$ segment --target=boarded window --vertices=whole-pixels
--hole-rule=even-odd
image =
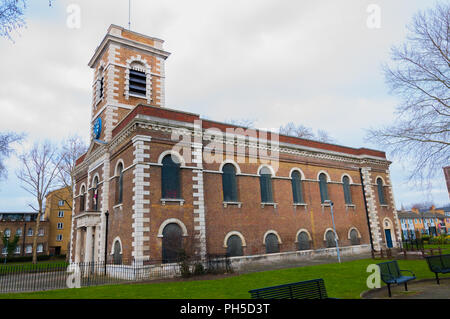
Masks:
[[[301,176],[299,172],[298,171],[294,171],[292,174],[291,179],[292,177],[292,185],[293,199],[294,203],[302,203],[304,202],[303,198],[302,187]]]
[[[279,246],[278,238],[275,234],[271,233],[266,236],[265,243],[266,249],[266,253],[277,253],[280,251]]]
[[[172,199],[176,199],[180,198],[180,164],[175,162],[172,157],[172,155],[168,155],[163,158],[162,162],[163,166],[162,167],[162,198]]]
[[[306,232],[302,231],[303,232],[300,232],[297,239],[298,241],[298,250],[309,250],[310,248],[310,240],[308,235]]]
[[[358,232],[354,229],[352,229],[350,233],[351,246],[352,245],[359,245],[360,243],[360,241],[358,237]]]
[[[319,183],[321,199],[321,203],[324,203],[326,199],[327,200],[329,199],[328,196],[327,182],[327,178],[326,174],[322,173],[319,176]]]
[[[348,176],[344,176],[343,179],[343,186],[345,202],[347,204],[352,204],[351,192],[350,185],[350,180]]]
[[[260,181],[261,197],[261,201],[264,203],[272,203],[273,201],[272,186],[272,181],[271,177],[272,177],[270,170],[266,167],[263,167],[260,172]]]
[[[329,230],[326,234],[326,245],[329,249],[330,248],[336,247],[335,235],[333,231]]]
[[[113,256],[113,260],[114,264],[122,264],[122,258],[120,242],[117,239],[115,243],[114,242]]]
[[[378,178],[377,180],[377,184],[379,200],[380,204],[384,205],[385,204],[386,204],[384,193],[383,182],[381,178]]]
[[[123,197],[123,166],[120,162],[117,168],[117,172],[116,189],[116,204],[118,204],[122,203]]]
[[[243,252],[242,241],[240,237],[236,235],[233,235],[229,237],[227,241],[227,256],[231,257],[236,256],[243,256]]]
[[[177,262],[181,253],[183,249],[182,244],[182,229],[178,224],[172,223],[167,225],[166,225],[163,231],[162,248],[162,259],[163,263],[168,263]]]
[[[224,201],[236,202],[238,200],[237,195],[236,170],[233,164],[225,164],[223,167],[222,181],[223,189],[223,197]]]

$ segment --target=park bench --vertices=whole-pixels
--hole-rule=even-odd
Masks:
[[[439,284],[439,279],[438,274],[441,273],[443,274],[450,273],[450,254],[443,254],[445,255],[440,254],[442,255],[426,256],[425,257],[426,259],[429,267],[431,271],[435,273],[437,284]]]
[[[380,269],[381,280],[387,284],[389,296],[390,298],[391,296],[390,284],[399,284],[404,283],[405,291],[407,291],[407,282],[411,280],[416,279],[415,274],[408,270],[403,270],[399,269],[398,263],[394,260],[395,261],[390,261],[377,264]],[[412,276],[405,276],[400,273],[403,271],[411,272]]]
[[[282,285],[274,286],[251,290],[249,291],[252,299],[328,299],[327,293],[323,279],[315,279],[311,280],[286,284]]]

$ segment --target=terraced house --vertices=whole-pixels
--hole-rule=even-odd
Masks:
[[[304,258],[316,253],[335,254],[335,234],[332,227],[330,199],[333,203],[337,237],[344,253],[389,247],[398,246],[402,238],[394,202],[388,162],[384,152],[363,148],[353,148],[276,134],[265,130],[250,129],[203,119],[199,115],[165,107],[165,63],[170,54],[164,50],[162,40],[130,31],[112,24],[89,62],[93,72],[91,116],[91,144],[88,152],[79,158],[74,172],[76,180],[73,204],[71,260],[77,262],[110,259],[124,263],[171,262],[176,260],[181,250],[189,255],[203,257],[209,254],[230,254],[236,263],[262,255],[266,258],[285,256]]]

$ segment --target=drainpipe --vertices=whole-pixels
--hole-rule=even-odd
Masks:
[[[106,211],[105,214],[106,219],[105,224],[105,244],[104,261],[104,273],[106,277],[107,269],[107,259],[108,245],[107,247],[108,241],[108,227],[109,211]]]
[[[367,224],[368,226],[369,236],[371,248],[372,252],[374,249],[372,235],[369,218],[368,208],[367,206],[367,202],[365,194],[364,182],[363,179],[362,170],[363,169],[359,168],[361,184],[362,186],[363,196],[365,209],[366,215]]]

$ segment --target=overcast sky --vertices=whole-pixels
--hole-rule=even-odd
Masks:
[[[259,0],[231,1],[131,0],[131,30],[166,40],[163,49],[172,53],[166,62],[166,106],[184,111],[193,112],[209,119],[220,121],[243,118],[255,120],[256,127],[274,129],[291,121],[310,127],[315,131],[322,129],[328,131],[342,146],[380,148],[364,142],[365,129],[387,124],[393,121],[395,107],[398,101],[395,96],[390,95],[380,68],[381,63],[389,61],[389,48],[404,41],[407,25],[415,12],[433,5],[433,1],[396,0],[376,1],[353,0],[305,1]],[[88,141],[91,100],[92,70],[86,65],[111,24],[128,27],[128,0],[67,1],[56,0],[50,8],[47,0],[29,1],[26,15],[27,27],[14,36],[15,43],[0,38],[0,131],[10,130],[27,133],[27,141],[18,149],[27,147],[37,140],[50,139],[56,143],[68,135],[79,134]],[[408,186],[406,163],[395,162],[390,166],[396,206],[431,200],[441,206],[449,203],[443,172],[439,173],[430,192]],[[33,198],[21,188],[15,175],[17,159],[13,156],[7,161],[9,172],[8,180],[0,181],[0,211],[29,211]],[[367,12],[370,4],[376,4],[380,9],[380,28],[369,28],[367,22],[374,11]],[[79,8],[80,28],[73,28],[74,8]]]

